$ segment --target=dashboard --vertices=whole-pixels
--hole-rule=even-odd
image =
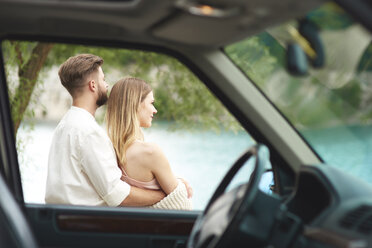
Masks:
[[[372,247],[372,187],[368,184],[331,166],[322,163],[321,165],[303,166],[299,174],[295,193],[288,202],[287,206],[289,211],[299,218],[303,224],[299,237],[295,243],[294,247]]]

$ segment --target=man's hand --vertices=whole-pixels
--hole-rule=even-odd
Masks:
[[[193,190],[189,183],[184,179],[179,177],[177,178],[179,179],[185,184],[188,194],[188,198],[191,198],[193,195]]]

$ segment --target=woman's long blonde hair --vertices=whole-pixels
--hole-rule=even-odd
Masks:
[[[126,152],[130,145],[137,139],[143,140],[143,134],[140,127],[138,116],[138,112],[140,104],[152,90],[150,86],[143,80],[136,78],[124,78],[115,83],[112,89],[108,100],[106,117],[107,129],[108,134],[113,144],[119,164],[122,166],[126,164]]]

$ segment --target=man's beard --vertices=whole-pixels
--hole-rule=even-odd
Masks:
[[[108,99],[107,93],[104,93],[99,87],[98,92],[98,96],[99,94],[97,101],[96,100],[96,105],[99,107],[105,104],[106,104],[106,103]]]

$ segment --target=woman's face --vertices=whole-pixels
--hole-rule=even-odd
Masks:
[[[153,117],[157,112],[157,111],[153,104],[154,104],[154,99],[153,92],[151,91],[140,104],[138,113],[140,125],[142,127],[151,127]]]

